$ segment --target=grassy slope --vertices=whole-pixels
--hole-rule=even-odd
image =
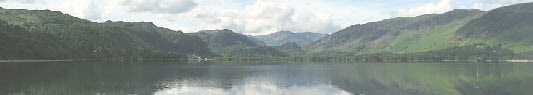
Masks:
[[[361,53],[371,53],[384,52],[389,51],[389,52],[402,54],[405,53],[422,52],[432,50],[436,50],[445,49],[449,47],[458,46],[462,46],[472,44],[476,42],[471,42],[464,44],[466,42],[458,41],[453,41],[459,36],[455,32],[473,18],[476,18],[474,17],[468,18],[462,20],[458,20],[448,24],[435,26],[436,27],[423,29],[412,31],[401,31],[398,36],[387,35],[383,37],[384,41],[379,43],[374,48],[365,51],[361,51]],[[346,48],[352,48],[353,46],[357,46],[361,44],[358,40],[344,45],[336,48],[336,49],[347,52],[351,51]]]
[[[377,22],[373,22],[361,25],[354,25],[340,31],[322,39],[316,42],[312,45],[305,48],[312,53],[328,51],[345,52],[358,54],[375,53],[383,52],[402,53],[422,52],[432,50],[444,49],[448,47],[462,45],[460,41],[454,41],[458,36],[454,33],[469,21],[475,18],[477,18],[484,14],[485,12],[477,10],[455,10],[442,14],[432,14],[413,17],[405,17],[389,19]]]
[[[532,34],[533,26],[533,18],[531,17],[533,14],[533,3],[523,3],[525,4],[520,4],[498,8],[491,11],[482,17],[473,20],[456,32],[464,37],[472,38],[473,37],[477,39],[467,39],[466,43],[486,43],[492,45],[496,45],[501,44],[505,48],[509,49],[517,53],[521,53],[526,52],[533,51],[533,32]]]
[[[420,52],[437,49],[443,49],[454,46],[458,45],[459,43],[453,41],[453,40],[456,36],[454,32],[466,23],[459,21],[450,24],[438,26],[435,28],[426,30],[418,31],[417,30],[417,34],[413,35],[405,34],[401,34],[392,41],[389,46],[381,50],[385,50],[390,51],[396,53],[403,53]]]

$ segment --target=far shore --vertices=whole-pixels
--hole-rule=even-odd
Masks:
[[[64,62],[81,61],[208,61],[212,59],[72,59],[54,60],[35,60],[27,59],[25,60],[0,60],[0,63],[15,63],[38,62]]]
[[[185,60],[181,59],[75,59],[64,59],[62,60],[0,60],[0,63],[10,63],[8,62],[15,63],[23,63],[30,62],[28,63],[35,62],[63,62],[82,61],[125,61],[129,60],[146,61],[228,61],[226,60],[222,60],[204,59],[189,59]],[[486,62],[502,62],[521,63],[533,63],[533,60],[502,60],[498,61],[490,60],[486,60]],[[419,60],[415,61],[406,61],[409,62],[434,62],[436,61],[424,60]],[[464,61],[456,60],[442,60],[442,62],[462,62]],[[265,60],[268,61],[273,61],[271,60]],[[242,60],[240,61],[245,61],[243,60]],[[254,61],[259,61],[257,60],[256,60]],[[393,61],[392,61],[390,62],[395,62]],[[251,61],[250,59],[249,61]],[[364,62],[363,60],[362,62]]]
[[[533,60],[506,60],[504,61],[510,62],[523,63],[533,62]]]
[[[11,62],[62,62],[75,61],[70,59],[68,60],[0,60],[0,63]]]

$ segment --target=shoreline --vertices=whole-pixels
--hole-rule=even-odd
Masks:
[[[0,60],[0,63],[11,63],[9,62],[13,63],[17,63],[28,62],[67,62],[74,61],[76,60],[69,59],[67,60]]]
[[[0,63],[23,63],[42,62],[64,62],[83,61],[135,61],[133,60],[138,61],[231,61],[229,60],[222,60],[204,59],[200,60],[196,59],[186,59],[188,60],[180,59],[140,59],[142,60],[136,59],[82,59],[76,60],[72,59],[54,60],[33,60],[29,59],[27,60],[0,60]],[[383,62],[467,62],[469,61],[453,60],[444,60],[440,61],[420,60],[412,61],[414,60],[410,61],[380,61]],[[533,63],[533,60],[501,60],[497,61],[491,60],[486,60],[486,62],[502,62],[521,63]],[[291,61],[289,60],[230,60],[233,61]],[[361,62],[372,62],[370,61],[358,61]],[[320,62],[322,61],[314,61],[316,62]],[[298,61],[296,60],[291,60],[294,61]],[[324,61],[322,62],[327,62],[328,61]]]
[[[0,63],[24,63],[41,62],[66,62],[83,61],[185,61],[182,59],[141,59],[143,60],[135,59],[75,59],[77,60],[73,59],[56,60],[34,60],[28,59],[26,60],[0,60]]]
[[[533,60],[503,60],[506,62],[520,63],[528,63],[533,62]]]

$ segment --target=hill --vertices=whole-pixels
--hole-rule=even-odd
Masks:
[[[276,49],[282,52],[286,53],[290,56],[294,57],[301,56],[305,56],[306,54],[305,50],[302,49],[297,43],[293,42],[287,42],[285,43],[280,46],[274,46]]]
[[[326,34],[314,33],[309,32],[299,33],[294,33],[290,31],[280,31],[278,32],[266,35],[254,36],[253,37],[262,41],[267,45],[270,46],[279,46],[287,42],[293,42],[298,44],[299,45],[307,45],[322,38],[326,36]]]
[[[438,49],[444,49],[449,47],[456,46],[462,42],[455,42],[456,36],[455,31],[471,20],[482,16],[486,12],[478,10],[468,10],[458,9],[442,14],[430,14],[414,17],[406,17],[394,18],[376,22],[366,23],[368,24],[353,25],[330,35],[306,47],[306,49],[310,50],[318,54],[332,52],[345,54],[341,56],[384,52],[399,53],[399,54],[406,53],[421,52]]]
[[[466,41],[470,43],[486,43],[492,45],[503,45],[503,47],[510,49],[517,53],[520,53],[533,51],[533,3],[523,3],[525,4],[520,4],[498,8],[490,11],[486,14],[479,18],[473,20],[469,22],[458,30],[457,33],[460,37],[457,39],[461,41]],[[477,38],[475,39],[468,39],[470,38]]]
[[[74,17],[57,11],[41,10],[7,9],[0,9],[0,19],[3,24],[2,30],[0,32],[4,34],[2,38],[7,40],[2,41],[3,46],[0,52],[5,55],[0,56],[3,59],[96,59],[109,59],[113,58],[117,59],[136,58],[178,59],[186,58],[184,54],[197,54],[205,56],[212,54],[208,49],[206,44],[198,38],[184,34],[180,31],[175,31],[159,27],[147,22],[114,22],[108,21],[104,23],[98,23]]]
[[[533,57],[530,55],[533,50],[533,31],[533,22],[533,3],[524,3],[515,5],[507,6],[488,11],[458,9],[441,14],[430,14],[414,17],[406,17],[394,18],[376,22],[351,26],[325,37],[310,45],[304,48],[313,52],[309,53],[314,56],[346,56],[382,54],[397,54],[405,56],[422,55],[426,56],[433,55],[438,55],[444,58],[448,58],[451,56],[457,56],[450,53],[457,51],[458,47],[467,50],[476,50],[476,52],[470,52],[472,55],[465,55],[461,53],[461,57],[471,56],[481,56],[475,54],[489,54],[487,55],[501,54],[500,58],[509,58],[514,56],[515,59],[527,59]],[[493,48],[494,54],[484,50],[477,50],[471,47],[479,44],[486,45]],[[495,53],[500,51],[504,53]],[[449,55],[441,55],[443,54],[451,54]]]
[[[201,31],[197,33],[191,33],[188,35],[196,36],[200,38],[205,42],[206,42],[210,50],[221,56],[230,57],[281,57],[286,56],[288,55],[284,53],[279,51],[272,47],[264,46],[260,46],[258,45],[248,37],[244,35],[238,33],[234,33],[232,30],[226,29],[222,29],[224,30],[207,30]],[[209,32],[203,32],[205,31],[211,31]],[[212,31],[217,31],[215,32],[210,32]]]

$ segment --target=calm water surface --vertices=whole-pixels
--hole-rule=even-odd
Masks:
[[[355,95],[359,94],[370,95],[533,95],[533,64],[495,63],[480,63],[476,64],[470,63],[320,63],[276,62],[231,62],[227,63],[193,62],[146,62],[61,62],[39,63],[0,63],[0,95],[153,95],[276,95]]]

